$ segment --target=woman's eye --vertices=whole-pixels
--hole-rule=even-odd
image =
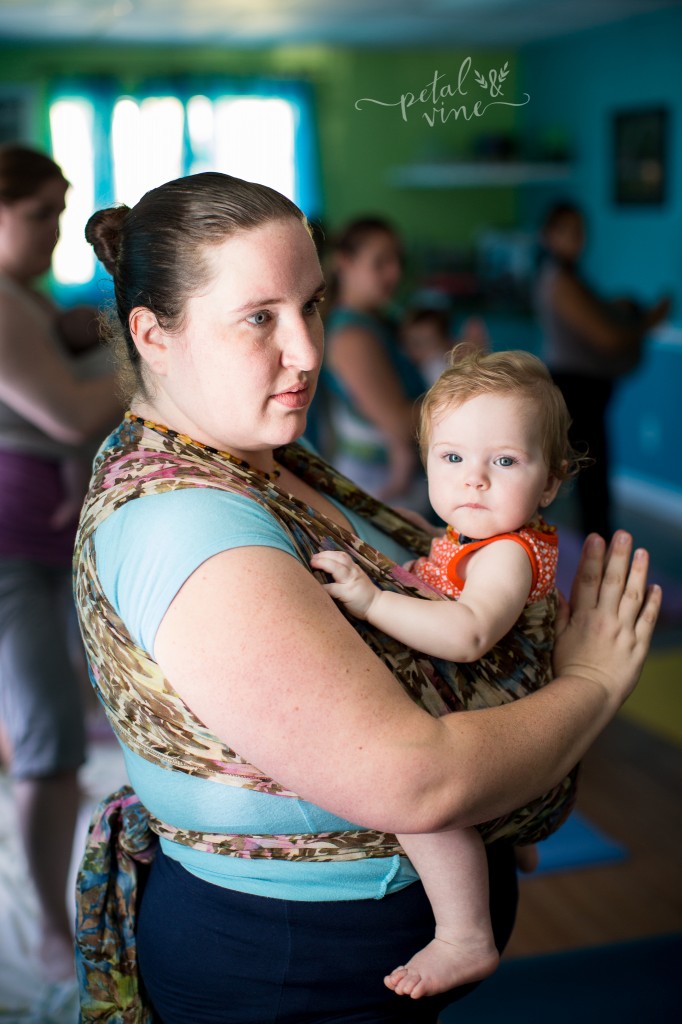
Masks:
[[[257,326],[263,326],[269,321],[270,315],[268,311],[262,310],[246,317],[247,322],[251,323]]]
[[[505,468],[514,465],[516,460],[514,458],[506,456],[502,456],[495,460],[495,464]]]
[[[450,463],[460,463],[462,460],[458,454],[454,453],[448,453],[445,457],[446,461]]]
[[[324,301],[324,298],[321,296],[311,300],[304,305],[303,309],[304,315],[314,315],[317,311],[320,303]]]

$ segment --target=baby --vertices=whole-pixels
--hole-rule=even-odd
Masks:
[[[430,502],[447,527],[443,535],[433,539],[429,558],[418,558],[411,571],[456,601],[435,601],[379,590],[347,554],[336,551],[315,554],[310,563],[335,578],[324,587],[352,613],[411,647],[443,660],[470,662],[482,657],[511,630],[526,604],[543,598],[553,591],[558,551],[556,532],[539,518],[538,509],[549,506],[574,461],[568,442],[569,416],[563,399],[541,360],[522,351],[485,354],[465,345],[454,348],[450,366],[427,393],[422,406],[419,441],[428,476]],[[486,857],[477,830],[471,828],[426,835],[400,835],[401,846],[418,871],[437,920],[434,940],[384,980],[390,989],[413,998],[432,995],[484,977],[495,969],[499,959],[490,925]]]
[[[445,309],[429,307],[417,307],[409,309],[401,326],[400,336],[403,350],[418,369],[427,387],[432,386],[448,365],[451,351],[455,342],[450,332],[450,314]],[[478,317],[472,316],[464,321],[459,328],[457,341],[466,342],[472,347],[487,351],[490,346],[490,339],[484,321]]]

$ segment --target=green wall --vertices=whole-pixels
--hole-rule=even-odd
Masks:
[[[518,108],[494,106],[480,118],[454,118],[430,127],[420,114],[431,111],[431,104],[415,105],[403,121],[399,108],[368,104],[358,112],[354,101],[366,96],[394,103],[406,92],[417,93],[431,81],[436,70],[445,76],[440,83],[456,88],[460,64],[469,54],[473,59],[472,72],[464,85],[469,95],[446,99],[446,110],[483,95],[473,81],[473,67],[484,73],[509,61],[507,98],[514,99],[516,62],[514,54],[497,50],[474,52],[445,49],[373,49],[320,47],[283,47],[267,50],[196,48],[60,45],[0,46],[0,82],[31,82],[37,88],[39,113],[36,144],[44,144],[46,136],[45,102],[50,81],[65,76],[101,74],[115,76],[129,89],[143,78],[156,75],[216,74],[290,77],[309,81],[315,90],[325,224],[332,229],[356,214],[370,212],[387,215],[404,230],[409,247],[444,246],[469,247],[479,228],[513,226],[516,220],[516,203],[513,189],[415,190],[391,187],[387,180],[390,168],[415,161],[471,155],[474,138],[482,134],[516,133]]]

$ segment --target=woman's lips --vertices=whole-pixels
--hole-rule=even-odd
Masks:
[[[295,409],[305,408],[309,402],[309,389],[307,385],[302,385],[273,395],[272,398],[288,408]]]

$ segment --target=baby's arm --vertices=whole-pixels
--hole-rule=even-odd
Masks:
[[[475,552],[467,562],[465,586],[458,601],[429,601],[378,589],[349,556],[337,551],[317,553],[311,560],[311,565],[332,575],[335,582],[324,585],[331,596],[344,604],[352,614],[364,619],[405,644],[432,656],[452,661],[471,662],[482,656],[509,631],[518,618],[526,602],[532,583],[532,571],[527,552],[514,541],[500,540]]]

